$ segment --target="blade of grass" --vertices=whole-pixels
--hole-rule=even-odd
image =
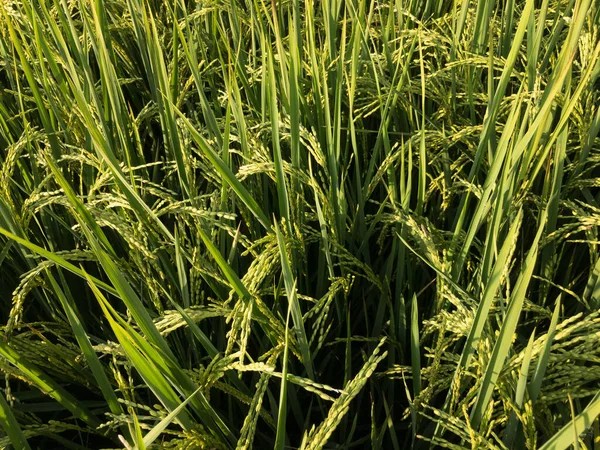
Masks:
[[[205,140],[200,133],[196,130],[187,117],[177,109],[175,111],[180,117],[183,123],[190,133],[193,140],[210,161],[218,172],[237,194],[242,201],[254,215],[263,227],[267,230],[271,228],[269,220],[254,198],[235,176],[231,170]]]
[[[309,378],[314,380],[315,376],[312,363],[308,341],[306,335],[303,317],[295,288],[295,283],[292,270],[287,253],[285,240],[276,221],[274,226],[277,238],[283,275],[294,327],[294,331],[298,343],[304,366]]]
[[[0,233],[10,239],[27,248],[37,254],[74,274],[79,275],[82,279],[86,279],[86,274],[79,268],[75,266],[60,256],[16,235],[1,227],[0,228]],[[96,285],[106,291],[114,295],[118,295],[117,290],[97,278],[91,277]]]
[[[287,388],[288,368],[289,346],[289,322],[292,302],[290,296],[290,302],[289,300],[286,317],[285,340],[282,364],[282,375],[280,392],[276,437],[274,448],[276,450],[283,450],[285,447],[286,436],[287,402]],[[295,284],[293,285],[294,291],[291,292],[292,297],[295,293]]]
[[[520,18],[511,47],[510,51],[491,103],[488,108],[484,122],[481,136],[474,159],[473,164],[469,173],[468,179],[471,183],[479,170],[482,159],[488,146],[488,142],[495,126],[497,116],[499,112],[502,101],[519,54],[521,44],[523,40],[529,21],[529,17],[534,11],[534,0],[527,0]],[[468,203],[471,191],[467,191],[461,198],[456,221],[453,228],[455,240],[459,238],[466,216]]]
[[[197,390],[182,402],[172,411],[156,425],[144,436],[142,442],[145,447],[149,447],[161,434],[177,417],[181,413],[188,403],[192,400],[193,396],[200,392],[201,388],[198,388]]]
[[[282,156],[280,145],[279,128],[279,115],[277,101],[277,89],[274,68],[273,58],[270,43],[267,43],[268,54],[267,63],[268,79],[269,99],[269,113],[271,125],[273,155],[275,167],[277,196],[278,196],[279,213],[285,220],[285,225],[290,228],[290,209]]]
[[[564,450],[575,444],[576,438],[582,433],[589,428],[600,414],[600,392],[598,392],[582,412],[569,423],[565,425],[562,429],[553,436],[543,445],[538,450]],[[575,428],[577,436],[574,438],[573,431]]]
[[[18,422],[15,417],[3,394],[0,394],[0,425],[4,430],[9,439],[11,444],[17,449],[30,450],[31,447],[29,445]]]
[[[81,316],[76,310],[75,304],[71,296],[67,297],[53,276],[50,271],[46,270],[46,275],[51,284],[54,293],[58,298],[65,312],[74,334],[89,367],[92,372],[105,399],[110,409],[113,414],[122,414],[123,410],[103,368],[92,346],[88,336],[79,317]]]
[[[166,353],[158,346],[154,346],[141,336],[126,322],[122,319],[89,278],[88,282],[120,342],[140,373],[152,388],[155,393],[171,412],[179,403],[171,384],[186,395],[190,396],[192,392],[196,391],[197,387],[191,379],[177,364],[171,352]],[[191,397],[192,406],[215,437],[223,437],[231,442],[235,442],[233,435],[219,416],[210,405],[202,393],[198,392]],[[186,430],[193,423],[187,420],[181,424]],[[184,419],[189,416],[183,414]]]
[[[44,371],[29,361],[6,343],[5,335],[2,334],[0,341],[0,355],[8,362],[20,370],[30,382],[44,393],[54,399],[72,413],[76,418],[80,419],[94,429],[98,428],[101,423],[93,413],[64,388],[47,375]]]
[[[541,390],[542,384],[547,366],[549,361],[550,353],[560,313],[561,305],[561,296],[559,295],[555,302],[555,306],[551,321],[544,344],[544,346],[538,360],[534,374],[528,388],[529,396],[532,401],[535,402]]]
[[[531,279],[538,254],[538,245],[545,225],[547,214],[547,208],[540,214],[539,227],[525,260],[514,290],[511,295],[505,317],[480,386],[476,402],[471,411],[470,419],[472,428],[478,429],[491,396],[503,365],[512,345],[512,339],[518,323],[528,286]]]
[[[515,407],[520,410],[522,408],[526,390],[529,371],[529,366],[530,366],[535,334],[535,330],[531,335],[524,353],[516,389],[514,403],[515,401]],[[517,433],[518,420],[515,411],[511,411],[509,419],[504,434],[503,443],[509,448],[511,448]]]
[[[411,309],[411,357],[413,381],[413,398],[417,398],[422,389],[421,382],[420,346],[419,337],[419,321],[418,308],[416,294],[413,294]]]

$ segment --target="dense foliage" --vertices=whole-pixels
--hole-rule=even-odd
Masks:
[[[205,449],[436,448],[535,449],[598,448],[600,403],[600,137],[600,4],[594,0],[461,1],[367,0],[1,0],[0,21],[0,370],[6,379],[0,397],[0,444],[17,448],[198,448]]]

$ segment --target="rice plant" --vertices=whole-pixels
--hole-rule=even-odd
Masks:
[[[1,0],[0,11],[0,370],[4,377],[0,394],[0,447],[20,449],[405,449],[599,449],[600,437],[600,4],[595,0],[458,1],[368,0]]]

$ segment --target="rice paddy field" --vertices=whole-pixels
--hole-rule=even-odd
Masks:
[[[0,13],[0,447],[19,449],[435,449],[600,449],[600,3],[596,0],[168,0],[1,0]]]

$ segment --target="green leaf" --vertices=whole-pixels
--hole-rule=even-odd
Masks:
[[[150,446],[161,434],[177,417],[184,409],[188,403],[192,400],[193,396],[200,392],[201,388],[199,388],[193,393],[189,397],[179,404],[179,406],[172,411],[156,425],[143,437],[143,445],[146,447]]]
[[[0,341],[0,356],[4,358],[7,362],[13,365],[22,372],[26,379],[39,389],[45,394],[51,397],[72,413],[76,418],[80,419],[94,429],[100,426],[101,423],[93,413],[64,388],[47,375],[44,371],[31,362],[26,357],[10,347],[6,342],[3,332]]]
[[[413,381],[413,398],[416,398],[420,393],[422,389],[421,382],[420,346],[419,335],[419,323],[418,306],[416,294],[413,294],[411,309],[411,357]]]
[[[564,450],[575,444],[575,437],[573,431],[575,428],[577,437],[587,430],[600,415],[600,390],[582,412],[553,436],[543,445],[538,450]]]
[[[308,340],[306,335],[303,316],[298,299],[295,287],[296,283],[294,279],[287,252],[285,241],[283,235],[280,230],[277,222],[275,222],[275,230],[277,238],[284,281],[294,327],[294,331],[299,347],[303,363],[309,378],[315,380],[315,375],[313,369]]]
[[[496,382],[512,345],[513,336],[517,326],[525,298],[526,292],[533,273],[534,267],[538,254],[538,245],[544,229],[548,210],[544,210],[540,215],[538,231],[530,248],[509,301],[505,317],[501,327],[499,336],[495,344],[483,378],[481,382],[477,398],[470,415],[471,425],[475,430],[479,427],[485,410],[496,386]]]
[[[3,394],[0,394],[0,424],[9,438],[12,445],[17,449],[29,450],[31,448],[28,443],[19,424],[14,415]]]

